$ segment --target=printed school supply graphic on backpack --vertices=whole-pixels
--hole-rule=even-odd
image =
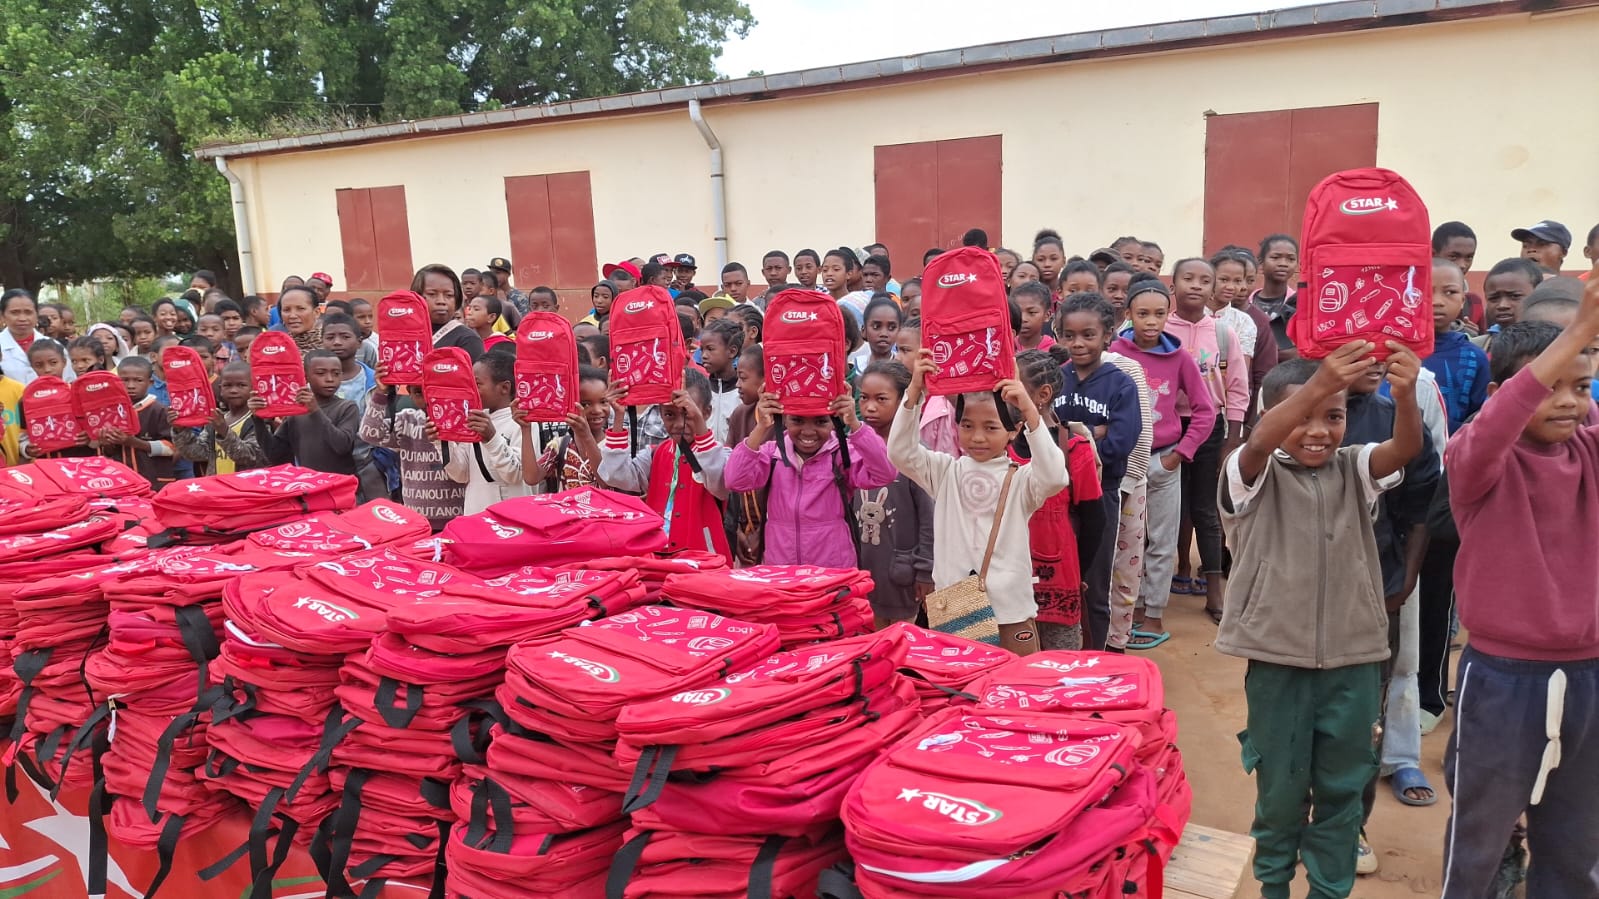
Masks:
[[[380,299],[376,313],[376,329],[378,337],[378,363],[386,369],[384,384],[388,386],[405,385],[420,385],[423,381],[424,358],[433,348],[430,312],[426,302],[421,296],[411,291],[396,291]]]
[[[623,292],[613,303],[610,323],[611,373],[615,382],[628,387],[625,404],[636,407],[670,402],[673,392],[681,388],[687,352],[682,330],[671,295],[666,289],[656,286],[646,286]]]
[[[32,447],[41,452],[53,452],[74,446],[86,431],[74,404],[72,387],[60,378],[44,375],[32,381],[23,392],[22,405],[28,439]]]
[[[163,350],[161,359],[170,398],[169,407],[177,416],[174,424],[185,427],[201,427],[208,423],[217,405],[209,376],[198,353],[192,347],[170,346]]]
[[[1322,180],[1308,196],[1304,222],[1298,309],[1289,324],[1290,336],[1304,358],[1321,358],[1354,339],[1375,342],[1375,357],[1387,357],[1386,340],[1401,342],[1424,358],[1433,351],[1430,224],[1427,209],[1411,185],[1397,173],[1381,168],[1362,168],[1335,173]]]
[[[993,391],[999,381],[1015,377],[1014,351],[1007,294],[996,257],[984,248],[966,247],[937,255],[924,270],[922,303],[923,345],[931,350],[939,371],[926,377],[926,388],[930,395],[945,396],[976,391]]]
[[[433,350],[424,358],[422,387],[427,416],[437,429],[441,440],[464,443],[478,443],[483,438],[468,426],[467,419],[470,412],[482,410],[481,396],[478,390],[470,356],[465,350],[458,347],[446,347]]]
[[[75,409],[91,439],[98,439],[109,427],[134,436],[141,430],[127,389],[118,375],[107,371],[92,371],[80,376],[73,384],[73,401]]]
[[[537,311],[526,314],[517,330],[515,374],[516,402],[529,421],[543,423],[563,423],[577,405],[578,367],[575,338],[570,323],[560,314]]]
[[[262,418],[273,418],[305,414],[309,411],[296,400],[299,391],[307,386],[303,360],[299,349],[291,336],[283,332],[266,331],[258,335],[250,346],[250,364],[253,393],[266,401],[266,406],[255,413]]]
[[[766,362],[767,390],[780,396],[785,413],[810,416],[827,415],[832,401],[850,392],[846,376],[848,357],[842,313],[837,303],[827,294],[809,290],[792,289],[782,291],[772,298],[767,311],[763,344]]]

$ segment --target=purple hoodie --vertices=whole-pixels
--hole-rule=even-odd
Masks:
[[[1217,417],[1215,403],[1192,356],[1183,350],[1180,340],[1167,333],[1162,334],[1156,347],[1148,350],[1142,349],[1125,333],[1111,344],[1111,350],[1135,360],[1144,368],[1150,391],[1153,414],[1153,450],[1160,451],[1172,446],[1184,461],[1192,461],[1196,451],[1212,433]],[[1178,394],[1183,394],[1191,405],[1192,413],[1187,431],[1183,432],[1181,419],[1177,412]]]

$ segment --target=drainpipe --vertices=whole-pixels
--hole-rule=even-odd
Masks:
[[[725,182],[721,144],[703,116],[700,101],[690,98],[688,108],[689,116],[701,134],[710,150],[710,182],[712,202],[713,232],[717,258],[718,272],[729,262]]]
[[[236,235],[237,250],[240,262],[240,271],[243,294],[247,296],[256,293],[256,282],[253,256],[244,190],[242,182],[230,168],[225,157],[219,156],[215,160],[218,171],[229,182]]]

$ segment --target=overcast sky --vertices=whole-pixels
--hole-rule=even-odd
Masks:
[[[1308,4],[1297,0],[1125,0],[1115,3],[1098,3],[1087,0],[783,0],[745,0],[758,22],[747,38],[729,40],[717,65],[720,72],[737,78],[757,70],[766,74],[1025,38],[1249,12]]]

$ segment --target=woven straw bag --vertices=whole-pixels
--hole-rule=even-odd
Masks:
[[[998,499],[993,522],[980,570],[948,587],[933,592],[926,597],[926,608],[929,624],[933,629],[992,645],[999,645],[1000,639],[998,624],[987,592],[986,579],[997,541],[1011,484],[1018,467],[1013,463],[1007,471]]]

